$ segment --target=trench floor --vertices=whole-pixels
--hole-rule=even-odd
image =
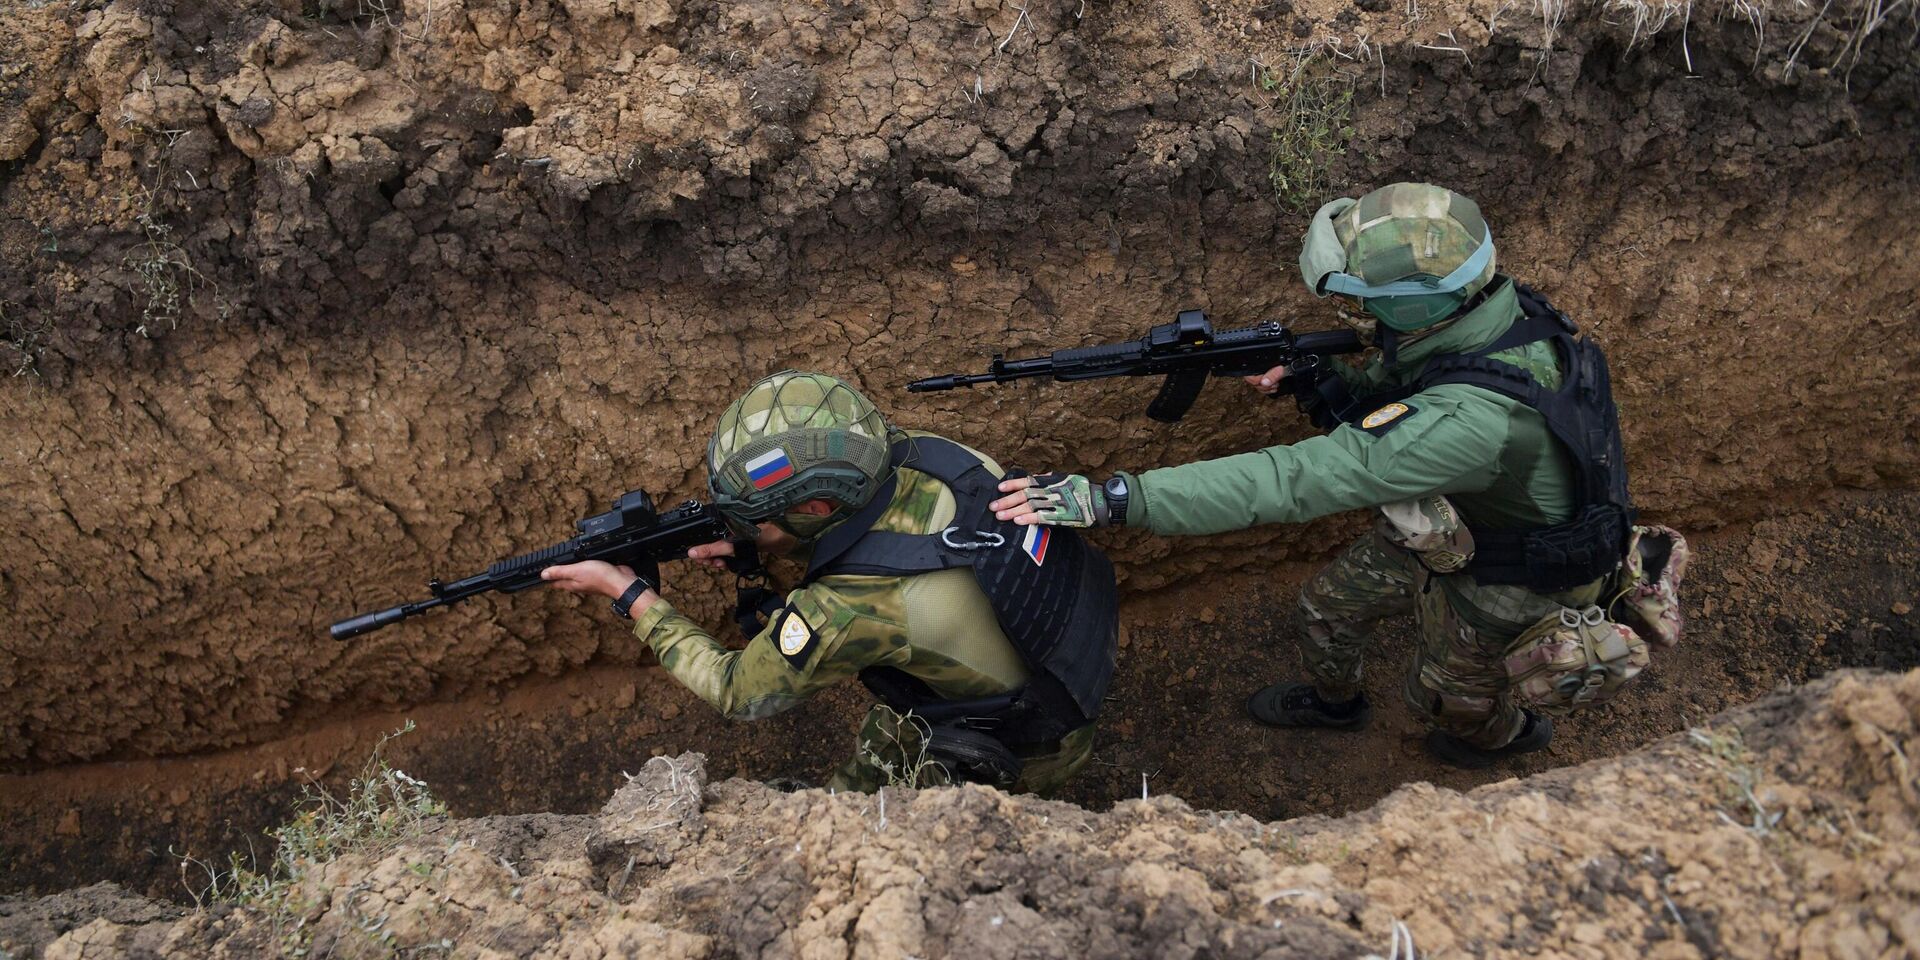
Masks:
[[[1370,728],[1357,734],[1268,730],[1244,716],[1243,701],[1255,688],[1298,673],[1292,597],[1313,566],[1286,563],[1265,576],[1186,584],[1128,604],[1120,669],[1092,764],[1063,798],[1095,808],[1148,791],[1181,796],[1196,807],[1237,810],[1265,820],[1363,809],[1405,782],[1424,781],[1459,789],[1625,752],[1774,689],[1842,667],[1910,668],[1920,659],[1920,492],[1837,494],[1799,513],[1689,537],[1696,551],[1684,592],[1690,624],[1680,647],[1657,652],[1650,670],[1619,700],[1562,721],[1551,749],[1493,770],[1463,773],[1434,764],[1420,751],[1422,729],[1399,700],[1400,681],[1413,640],[1410,618],[1389,619],[1378,631],[1367,678],[1377,712]],[[818,782],[848,752],[865,697],[853,684],[759,724],[728,724],[655,668],[599,666],[458,701],[366,714],[305,729],[255,746],[199,756],[89,764],[0,779],[0,893],[42,894],[107,879],[152,896],[182,899],[205,879],[182,855],[223,863],[228,850],[265,852],[264,830],[285,819],[303,789],[316,782],[336,789],[355,772],[379,736],[412,721],[416,729],[387,747],[392,762],[429,783],[456,816],[594,810],[650,755],[704,751],[713,775]]]

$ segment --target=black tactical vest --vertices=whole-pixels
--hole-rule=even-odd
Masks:
[[[863,509],[825,534],[815,546],[804,582],[835,574],[902,576],[968,566],[995,611],[997,622],[1032,674],[1027,688],[1001,697],[962,702],[940,700],[925,684],[895,668],[867,668],[860,679],[895,710],[911,709],[937,726],[947,715],[966,718],[1011,744],[1050,742],[1096,718],[1115,665],[1117,633],[1117,588],[1111,563],[1073,529],[1041,525],[1023,526],[998,520],[990,507],[1001,479],[961,445],[937,437],[901,438],[892,445],[891,462],[896,471]],[[902,466],[940,479],[954,494],[957,509],[951,525],[940,533],[920,535],[871,530],[873,524],[890,508]]]
[[[1466,571],[1482,583],[1516,585],[1547,594],[1586,585],[1614,568],[1623,558],[1636,513],[1629,498],[1627,472],[1607,361],[1601,348],[1589,338],[1576,338],[1575,324],[1535,291],[1512,280],[1523,315],[1494,343],[1471,353],[1440,355],[1430,359],[1415,382],[1404,388],[1366,397],[1349,423],[1385,403],[1405,398],[1439,384],[1468,384],[1501,394],[1538,411],[1574,466],[1574,512],[1565,523],[1529,530],[1486,530],[1469,525],[1476,549]],[[1545,339],[1554,345],[1566,372],[1559,391],[1547,391],[1524,369],[1489,356]]]

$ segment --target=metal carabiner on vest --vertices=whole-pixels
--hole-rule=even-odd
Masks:
[[[1584,609],[1577,609],[1562,607],[1559,612],[1559,619],[1563,626],[1570,628],[1578,628],[1582,626],[1597,627],[1607,622],[1606,613],[1596,605],[1591,605]]]
[[[971,531],[978,540],[957,542],[953,539],[953,535],[960,530],[957,526],[950,526],[941,532],[940,539],[947,547],[960,551],[970,551],[1002,547],[1007,542],[1003,536],[991,531]]]

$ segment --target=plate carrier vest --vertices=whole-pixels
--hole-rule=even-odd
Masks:
[[[1614,569],[1624,557],[1636,513],[1630,501],[1622,442],[1605,353],[1589,338],[1576,336],[1577,326],[1533,289],[1507,278],[1514,286],[1522,314],[1506,333],[1484,348],[1468,353],[1440,355],[1430,359],[1415,381],[1407,386],[1368,395],[1344,408],[1349,423],[1357,422],[1365,413],[1441,384],[1466,384],[1504,395],[1538,412],[1573,464],[1575,509],[1564,523],[1527,530],[1487,530],[1469,524],[1476,550],[1465,571],[1484,584],[1518,585],[1538,593],[1554,593],[1585,585]],[[1559,391],[1547,391],[1525,370],[1489,355],[1544,340],[1553,343],[1566,372]]]
[[[904,576],[960,567],[969,567],[995,613],[998,624],[1032,674],[1025,688],[998,696],[960,701],[943,699],[918,679],[892,666],[861,670],[860,679],[881,700],[900,712],[911,710],[935,726],[954,724],[987,732],[1010,747],[1051,743],[1096,718],[1114,669],[1117,645],[1117,587],[1111,562],[1071,528],[1020,525],[997,519],[989,504],[999,496],[999,477],[961,445],[938,437],[920,436],[895,440],[890,457],[894,472],[865,507],[826,533],[815,546],[803,583],[838,574]],[[943,532],[923,535],[871,530],[871,526],[891,507],[902,466],[928,474],[947,486],[957,500],[954,520]]]

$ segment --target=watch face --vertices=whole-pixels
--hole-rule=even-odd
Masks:
[[[1119,497],[1127,497],[1129,492],[1125,480],[1119,477],[1114,477],[1105,482],[1105,489],[1108,495]]]

